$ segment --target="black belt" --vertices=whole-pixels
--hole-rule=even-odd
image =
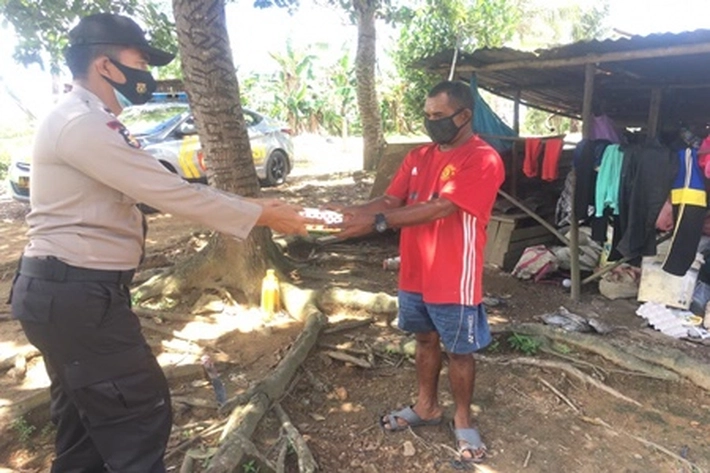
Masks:
[[[132,280],[135,270],[120,271],[110,270],[102,270],[82,268],[69,265],[53,257],[42,258],[24,257],[23,255],[20,262],[19,273],[24,276],[40,279],[61,282],[67,281],[82,282],[102,282],[123,284],[128,285]]]

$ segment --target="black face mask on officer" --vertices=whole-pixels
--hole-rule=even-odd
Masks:
[[[110,58],[108,59],[124,74],[126,81],[123,83],[118,83],[103,75],[105,80],[111,84],[117,92],[133,104],[138,105],[144,104],[150,100],[157,87],[157,83],[149,71],[128,67]]]
[[[462,128],[468,124],[471,120],[468,120],[460,126],[456,126],[453,118],[465,110],[465,108],[461,108],[450,116],[435,120],[432,120],[425,118],[424,122],[427,133],[433,141],[439,144],[448,144],[452,142]]]

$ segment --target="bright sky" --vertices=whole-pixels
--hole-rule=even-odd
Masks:
[[[284,51],[286,40],[290,38],[295,48],[301,50],[317,43],[327,44],[329,51],[339,54],[344,43],[353,50],[356,40],[356,29],[348,23],[346,18],[335,10],[312,6],[303,1],[301,9],[292,16],[283,10],[275,9],[262,10],[254,9],[250,0],[240,0],[227,6],[227,20],[234,56],[242,74],[251,71],[268,72],[276,69],[276,64],[267,53]],[[610,0],[609,26],[629,33],[645,35],[653,33],[676,32],[705,28],[710,29],[710,16],[708,12],[708,0]],[[51,82],[49,76],[37,67],[25,68],[15,63],[11,56],[15,40],[10,31],[0,28],[0,75],[16,94],[33,110],[40,115],[51,103]],[[0,84],[0,127],[11,126],[17,122],[18,111]],[[391,28],[383,25],[378,31],[381,57],[394,35]],[[568,4],[570,0],[539,0],[550,6],[556,3]],[[590,2],[594,0],[577,0],[581,2]]]

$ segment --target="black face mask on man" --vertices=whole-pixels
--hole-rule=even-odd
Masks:
[[[424,119],[426,129],[428,134],[433,141],[439,144],[448,144],[452,142],[462,128],[468,124],[470,120],[468,120],[460,126],[456,126],[453,118],[465,110],[464,108],[460,109],[450,116],[435,120],[431,120],[427,118]]]
[[[127,99],[133,104],[137,105],[144,104],[150,100],[157,87],[157,83],[149,71],[129,67],[109,58],[110,61],[122,72],[126,79],[125,83],[118,83],[104,76],[104,79],[112,85],[116,91]]]

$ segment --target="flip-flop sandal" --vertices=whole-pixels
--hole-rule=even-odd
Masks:
[[[479,463],[483,462],[487,454],[487,448],[481,438],[479,431],[475,428],[455,428],[454,422],[452,420],[450,427],[456,440],[456,448],[459,454],[461,463]],[[462,456],[465,451],[471,452],[471,457],[469,458]],[[480,457],[476,457],[476,452],[480,452]]]
[[[379,426],[386,432],[394,432],[406,430],[410,427],[427,426],[434,426],[440,424],[443,418],[439,417],[434,419],[426,420],[422,419],[413,409],[411,405],[400,410],[394,411],[387,415],[379,417]],[[408,423],[405,425],[400,425],[397,419],[401,419]]]

